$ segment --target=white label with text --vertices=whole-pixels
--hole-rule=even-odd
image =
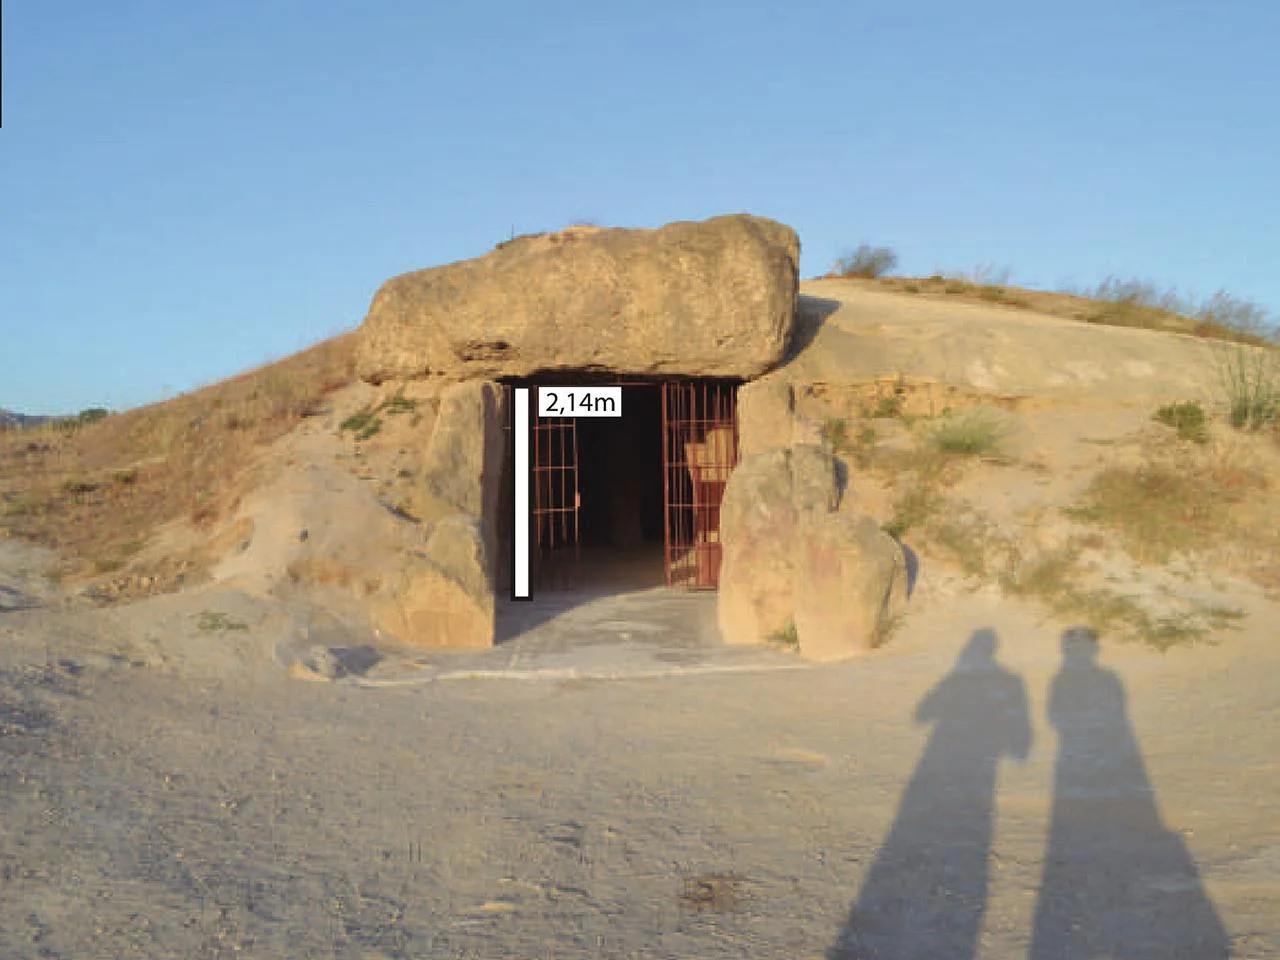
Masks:
[[[538,387],[537,416],[544,418],[593,417],[622,417],[622,386],[607,387]]]

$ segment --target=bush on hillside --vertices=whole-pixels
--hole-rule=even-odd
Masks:
[[[898,255],[890,247],[874,247],[864,243],[853,252],[838,259],[834,267],[834,274],[841,277],[870,279],[883,276],[891,272],[898,264]]]

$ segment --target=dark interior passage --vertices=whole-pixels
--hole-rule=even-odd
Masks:
[[[577,422],[580,495],[580,533],[582,546],[631,550],[647,545],[661,545],[663,538],[662,437],[660,389],[655,385],[624,386],[621,418],[579,418]]]

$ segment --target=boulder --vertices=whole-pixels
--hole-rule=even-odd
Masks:
[[[678,222],[656,229],[578,229],[511,240],[483,257],[391,278],[376,294],[358,336],[357,370],[367,382],[436,376],[459,380],[574,370],[644,375],[755,377],[782,360],[795,323],[798,282],[799,242],[794,230],[772,220],[734,214],[701,222]]]
[[[794,610],[793,585],[794,577],[792,550],[796,534],[798,514],[792,500],[792,481],[789,449],[774,449],[746,457],[736,466],[726,486],[720,508],[720,533],[723,550],[717,602],[717,617],[724,642],[731,644],[759,644],[788,629]]]
[[[791,447],[775,447],[744,458],[730,476],[721,505],[721,535],[723,554],[717,611],[722,638],[730,644],[764,643],[794,631],[801,655],[818,661],[850,657],[875,645],[906,603],[907,564],[901,546],[869,517],[840,509],[840,476],[836,459],[829,447],[805,442]]]
[[[796,552],[794,621],[801,654],[809,660],[827,661],[849,658],[877,646],[892,620],[904,610],[907,596],[907,567],[901,546],[869,517],[840,512],[827,514],[811,513],[802,524]]]

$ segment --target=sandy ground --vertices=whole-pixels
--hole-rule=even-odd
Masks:
[[[335,683],[302,683],[287,673],[283,651],[314,641],[315,620],[226,587],[110,610],[22,606],[13,544],[2,554],[10,588],[0,633],[0,957],[1086,957],[1280,957],[1280,705],[1274,608],[1217,644],[1162,654],[1132,646],[1106,647],[1095,664],[1077,644],[1064,668],[1063,625],[982,592],[923,606],[887,650],[842,665],[808,668],[786,654],[725,648],[708,639],[709,597],[652,592],[566,601],[521,642],[468,658],[395,655]],[[323,642],[353,650],[366,638],[333,632]],[[201,612],[223,613],[229,629],[200,629]]]
[[[812,958],[1280,958],[1280,607],[1240,579],[1192,565],[1177,573],[1132,567],[1103,550],[1094,571],[1117,589],[1193,597],[1248,610],[1238,629],[1167,653],[1106,642],[1099,651],[1072,625],[973,585],[924,554],[910,613],[888,647],[843,665],[809,666],[785,651],[723,646],[709,594],[584,589],[502,609],[502,645],[488,652],[455,655],[391,648],[362,625],[358,594],[389,573],[412,540],[392,510],[425,431],[397,422],[359,454],[335,425],[371,393],[362,386],[280,444],[272,482],[244,502],[242,540],[202,588],[106,607],[62,593],[39,576],[52,557],[0,539],[0,958],[747,957]],[[1139,453],[1155,396],[1186,400],[1207,387],[1205,345],[1185,338],[1098,328],[1001,309],[842,291],[818,282],[806,294],[844,297],[798,356],[788,375],[836,382],[895,372],[1038,401],[1017,412],[1014,461],[966,473],[951,492],[1030,545],[1062,536],[1050,520],[1102,466]],[[848,494],[874,515],[890,505],[871,477],[853,476]]]

